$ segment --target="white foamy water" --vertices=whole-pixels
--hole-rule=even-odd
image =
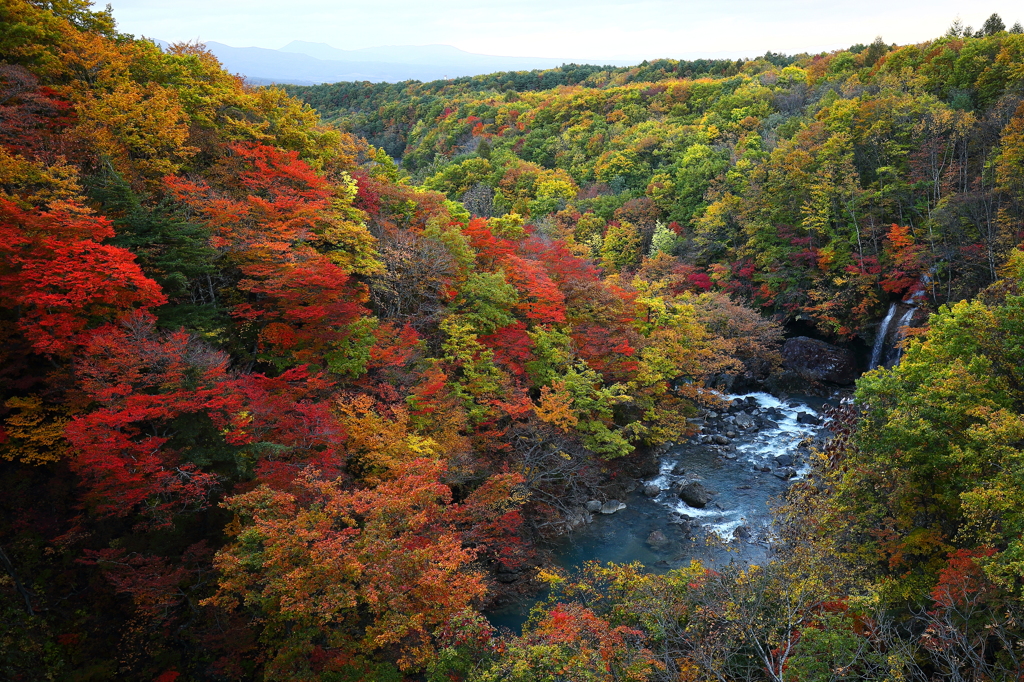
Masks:
[[[873,347],[869,369],[873,369],[881,363],[887,334],[889,325],[897,309],[897,303],[892,303],[885,317],[880,324],[876,334],[876,338]]]
[[[819,414],[809,406],[799,401],[783,401],[769,394],[757,392],[738,395],[723,395],[726,402],[754,398],[761,413],[754,419],[772,421],[759,430],[743,430],[734,425],[725,425],[722,430],[733,430],[737,435],[730,445],[719,448],[710,444],[698,446],[713,453],[736,453],[732,461],[716,462],[713,467],[695,457],[678,459],[678,454],[671,451],[661,459],[659,475],[652,480],[664,490],[655,500],[670,512],[688,518],[691,522],[729,542],[733,541],[733,532],[742,525],[754,531],[768,522],[767,498],[781,493],[788,484],[767,472],[760,472],[761,479],[752,483],[740,479],[756,470],[773,466],[775,458],[787,455],[793,459],[794,480],[805,477],[811,468],[797,453],[800,443],[817,435],[820,425],[800,423],[797,418],[801,412],[815,417]],[[716,494],[706,508],[693,508],[678,498],[676,485],[696,480]],[[687,470],[683,473],[672,474],[679,465]],[[778,414],[766,415],[765,411],[775,409]],[[750,491],[743,494],[735,494],[740,490]],[[744,408],[748,414],[755,408]]]
[[[820,419],[818,413],[806,404],[798,403],[792,406],[766,393],[752,393],[733,397],[741,399],[752,397],[757,401],[762,411],[773,408],[779,411],[782,416],[774,420],[778,426],[762,428],[750,441],[738,443],[736,448],[738,454],[752,464],[762,463],[769,459],[787,454],[795,457],[799,444],[808,438],[813,438],[820,429],[820,425],[799,423],[797,418],[800,413],[805,413]],[[798,478],[806,475],[809,471],[809,467],[805,462],[798,470]]]

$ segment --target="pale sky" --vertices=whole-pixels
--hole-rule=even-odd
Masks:
[[[293,40],[323,42],[342,49],[395,45],[445,44],[481,54],[559,58],[636,60],[660,58],[693,58],[698,56],[753,57],[770,50],[783,53],[814,52],[870,42],[878,35],[898,44],[919,42],[942,35],[956,17],[977,29],[992,12],[999,12],[1007,26],[1024,19],[1024,3],[996,0],[981,4],[959,0],[704,0],[360,0],[110,0],[120,31],[173,42],[184,40],[216,41],[236,47],[279,48]]]

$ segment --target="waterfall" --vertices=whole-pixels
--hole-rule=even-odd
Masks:
[[[910,323],[917,309],[914,307],[910,307],[901,317],[897,325],[897,338],[895,343],[897,354],[897,363],[902,357],[903,348],[900,346],[900,342],[906,337],[906,328]]]
[[[869,369],[873,369],[879,366],[881,361],[890,322],[894,316],[897,309],[897,303],[892,303],[887,314],[881,323],[878,330],[874,344]]]

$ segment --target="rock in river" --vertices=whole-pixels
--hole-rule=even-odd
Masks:
[[[624,503],[614,499],[606,502],[601,506],[600,511],[603,514],[612,514],[626,507]]]
[[[698,508],[704,508],[710,502],[712,495],[701,483],[696,481],[685,484],[679,489],[679,498],[691,507]]]
[[[649,535],[646,542],[652,549],[656,550],[665,547],[670,542],[663,532],[659,530],[654,530]]]
[[[661,492],[661,489],[659,485],[655,483],[649,483],[644,486],[644,493],[647,497],[654,498],[658,496]]]
[[[599,512],[602,507],[602,503],[597,500],[591,500],[586,503],[585,507],[588,512]]]
[[[571,529],[572,528],[576,528],[587,524],[592,523],[593,519],[590,513],[583,509],[579,509],[574,511],[568,516],[567,521]]]
[[[749,429],[755,425],[754,419],[749,415],[742,411],[736,415],[735,420],[736,426],[742,429]]]

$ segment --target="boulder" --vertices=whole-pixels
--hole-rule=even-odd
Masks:
[[[753,417],[742,411],[736,415],[735,420],[736,426],[742,429],[751,429],[755,424]]]
[[[744,541],[749,540],[751,536],[750,529],[746,526],[742,525],[735,528],[732,535],[735,540]]]
[[[615,499],[605,502],[600,508],[600,512],[603,514],[613,514],[627,506],[623,503]]]
[[[655,483],[649,483],[644,486],[644,493],[647,497],[654,498],[658,496],[661,492],[661,489],[659,485]]]
[[[656,550],[663,548],[671,542],[669,540],[661,530],[654,530],[649,535],[645,543],[653,549]]]
[[[692,524],[694,519],[686,515],[675,513],[668,516],[668,523],[680,526],[684,530],[689,529]]]
[[[773,475],[783,480],[788,480],[794,477],[796,474],[795,470],[791,467],[784,467],[774,471]]]
[[[775,463],[780,467],[792,467],[794,463],[793,457],[788,454],[783,454],[775,457]]]
[[[682,461],[678,461],[674,466],[671,472],[673,476],[674,475],[679,476],[686,474],[686,470]]]
[[[579,509],[573,511],[569,516],[567,520],[570,528],[576,528],[587,524],[592,523],[593,519],[590,513],[583,509]]]
[[[786,340],[781,351],[783,358],[783,369],[792,371],[804,379],[813,382],[828,382],[845,385],[852,384],[858,375],[857,361],[851,351],[819,340],[806,337],[795,337]]]
[[[711,500],[713,494],[699,482],[695,481],[683,485],[679,490],[679,498],[689,506],[696,508],[704,508]]]
[[[713,375],[707,380],[707,385],[716,389],[724,393],[732,393],[736,392],[737,381],[738,377],[736,374],[726,373]]]
[[[717,434],[711,437],[713,443],[722,445],[726,445],[730,443],[730,441],[725,435]]]
[[[521,576],[521,572],[510,568],[498,561],[495,571],[495,577],[497,581],[506,584],[512,583],[518,581]]]
[[[591,500],[586,503],[585,507],[588,512],[599,512],[602,507],[602,503],[597,500]]]
[[[820,423],[820,419],[816,416],[812,414],[805,412],[799,412],[796,417],[796,421],[801,424],[816,425]]]

